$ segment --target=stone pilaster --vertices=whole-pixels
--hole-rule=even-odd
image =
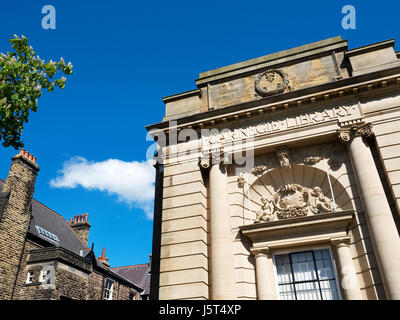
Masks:
[[[8,300],[12,299],[14,289],[21,258],[24,248],[25,240],[31,217],[30,207],[34,191],[34,187],[39,167],[35,162],[36,158],[21,149],[21,153],[13,157],[11,167],[7,178],[3,187],[2,192],[10,192],[9,197],[5,204],[0,223],[0,300]]]
[[[356,125],[343,127],[339,132],[339,139],[347,144],[349,154],[354,173],[357,181],[357,185],[364,209],[367,223],[384,288],[387,299],[400,299],[400,238],[388,203],[386,197],[369,145],[362,139],[373,136],[372,125],[363,123],[357,123]]]

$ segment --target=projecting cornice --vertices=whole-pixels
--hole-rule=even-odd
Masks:
[[[345,97],[359,96],[361,94],[384,88],[389,86],[400,87],[400,67],[395,67],[348,78],[337,80],[307,88],[284,93],[226,107],[184,117],[176,120],[176,130],[187,129],[200,129],[214,126],[219,124],[234,123],[244,119],[260,117],[267,113],[272,113],[281,110],[292,108],[306,108],[306,106],[322,102],[333,101]],[[146,130],[165,131],[170,130],[169,123],[167,121],[146,126]]]

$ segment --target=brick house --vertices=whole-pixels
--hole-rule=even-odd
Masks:
[[[96,257],[93,251],[93,244],[91,248],[87,247],[90,225],[87,214],[76,216],[68,222],[60,215],[33,198],[35,182],[39,168],[34,157],[21,148],[20,153],[12,158],[11,166],[7,179],[0,182],[0,300],[48,300],[69,299],[92,300],[138,300],[147,299],[149,289],[145,288],[110,268],[104,250],[101,257]],[[133,278],[150,277],[148,270],[144,273],[141,269],[139,274]],[[144,283],[150,283],[147,279]]]

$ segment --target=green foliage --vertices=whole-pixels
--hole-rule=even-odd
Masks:
[[[15,52],[8,52],[7,55],[0,53],[0,140],[5,147],[13,146],[16,149],[23,147],[23,143],[21,139],[22,130],[25,122],[28,122],[29,111],[37,112],[37,100],[42,94],[42,88],[52,92],[55,86],[64,89],[66,80],[64,76],[57,78],[60,74],[68,75],[72,74],[72,66],[70,62],[67,65],[62,58],[57,62],[50,61],[46,62],[39,57],[28,43],[28,39],[23,36],[20,38],[14,34],[14,39],[9,39]]]

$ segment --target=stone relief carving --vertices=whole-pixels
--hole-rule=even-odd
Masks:
[[[262,204],[263,203],[261,207],[256,213],[256,221],[273,221],[277,219],[275,211],[274,213],[274,208],[272,203],[273,202],[264,197],[262,197],[261,200]]]
[[[238,186],[239,188],[243,188],[245,184],[245,180],[244,176],[242,172],[240,172],[237,180]]]
[[[324,145],[323,147],[315,148],[297,148],[292,151],[286,147],[282,147],[277,149],[274,157],[270,154],[256,159],[255,165],[251,172],[256,176],[261,176],[267,171],[278,167],[287,168],[294,165],[316,166],[320,161],[326,161],[330,169],[334,171],[340,169],[345,159],[343,156],[343,146],[336,144],[329,145]],[[321,167],[325,172],[326,168],[324,163]]]
[[[266,165],[259,165],[255,167],[254,168],[252,171],[253,174],[258,175],[262,175],[266,170],[267,172],[268,168]]]
[[[256,213],[256,222],[262,222],[294,218],[323,213],[332,212],[332,200],[325,196],[322,192],[321,188],[317,186],[312,189],[304,187],[298,184],[287,184],[278,189],[271,199],[264,197],[260,198],[262,203],[261,207]]]
[[[310,149],[302,150],[300,149],[293,153],[293,157],[294,161],[301,163],[307,166],[313,166],[325,159],[327,159],[327,163],[330,168],[335,171],[339,169],[342,164],[340,160],[339,162],[338,155],[340,151],[335,144],[321,148],[316,149],[308,150]]]
[[[312,156],[304,158],[303,162],[306,166],[307,165],[311,166],[316,164],[323,159],[323,157],[315,156]]]
[[[312,191],[311,192],[310,205],[310,209],[314,214],[331,212],[332,210],[331,200],[322,194],[322,191],[320,187],[314,187]]]
[[[277,69],[272,69],[264,72],[258,75],[256,79],[254,84],[255,86],[255,90],[259,95],[263,97],[281,93],[287,90],[291,91],[292,89],[289,83],[289,81],[286,73],[281,70]]]
[[[277,149],[277,158],[279,163],[282,168],[284,167],[288,167],[290,166],[289,155],[289,149],[286,147],[282,147]]]

